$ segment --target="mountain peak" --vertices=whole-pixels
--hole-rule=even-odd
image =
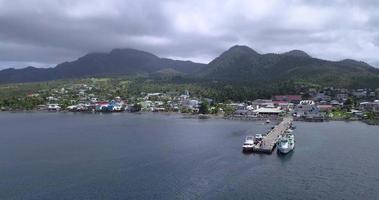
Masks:
[[[309,58],[312,56],[309,56],[306,52],[299,50],[291,50],[291,51],[284,53],[281,55],[292,56],[301,57],[305,57]]]
[[[128,48],[115,48],[117,49],[112,49],[110,53],[108,54],[113,55],[140,55],[147,56],[151,57],[158,58],[157,56],[151,53],[139,50]]]
[[[243,53],[254,54],[258,55],[260,54],[256,52],[256,51],[245,45],[235,45],[233,46],[228,50],[225,52],[241,53]]]

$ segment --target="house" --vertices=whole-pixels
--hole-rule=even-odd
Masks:
[[[48,104],[47,107],[48,110],[51,111],[58,111],[62,108],[57,104]]]
[[[141,105],[141,109],[144,111],[150,110],[151,108],[152,106],[153,108],[153,102],[148,100],[144,101],[143,101],[139,103]]]
[[[278,107],[282,110],[289,111],[293,109],[294,107],[294,103],[289,102],[285,101],[273,101],[274,107]]]
[[[336,94],[336,100],[341,101],[346,101],[348,98],[348,94],[346,93],[338,93],[340,94]]]
[[[48,101],[57,101],[58,99],[58,98],[51,96],[50,96],[46,98]]]
[[[340,101],[332,100],[330,103],[333,107],[341,106],[344,104],[339,102]]]
[[[27,97],[38,97],[41,95],[38,93],[29,93],[28,92]]]
[[[323,101],[330,101],[331,99],[332,98],[328,95],[325,94],[327,93],[319,92],[321,93],[317,93],[313,98],[314,101],[320,101],[318,102]]]
[[[163,96],[163,93],[148,93],[144,98],[144,100],[157,100]]]
[[[367,91],[364,89],[358,89],[354,91],[353,90],[352,94],[354,97],[359,98],[365,98],[367,95]]]
[[[333,105],[327,104],[325,105],[318,105],[317,108],[318,108],[320,112],[328,112],[332,110],[333,109]]]
[[[379,112],[379,100],[375,100],[374,102],[361,102],[359,106],[360,110],[362,110],[372,112]]]
[[[296,114],[297,117],[306,116],[306,115],[319,113],[319,109],[318,108],[313,100],[303,100],[296,106],[295,110]]]
[[[98,98],[92,97],[90,100],[91,103],[96,103],[98,100]]]
[[[227,105],[230,106],[235,110],[245,110],[247,109],[247,105],[243,103],[231,103]],[[248,108],[251,109],[251,107]]]
[[[268,107],[273,108],[274,106],[273,100],[269,99],[256,99],[258,100],[254,100],[251,104],[251,106],[255,108],[256,109],[260,108],[261,107]]]
[[[283,101],[292,103],[297,104],[302,100],[302,96],[300,95],[277,95],[273,97],[273,100],[276,101]]]
[[[181,102],[181,106],[186,108],[191,109],[197,108],[199,107],[200,101],[192,99],[192,101],[190,98],[189,100],[185,100]]]

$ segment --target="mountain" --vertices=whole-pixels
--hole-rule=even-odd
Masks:
[[[222,82],[247,86],[253,86],[257,87],[274,83],[281,83],[287,81],[292,81],[312,83],[328,86],[349,87],[379,87],[379,69],[373,67],[363,62],[349,59],[338,61],[329,61],[311,57],[306,52],[299,50],[294,50],[280,54],[271,53],[261,54],[246,46],[235,45],[226,51],[206,65],[187,61],[174,60],[165,58],[161,58],[151,53],[133,49],[115,49],[108,53],[90,53],[74,61],[62,63],[53,68],[40,68],[28,67],[21,69],[7,69],[0,71],[0,83],[29,82],[77,78],[93,76],[128,75],[148,75],[150,78],[167,81],[171,79],[184,80],[179,77],[185,78],[186,82],[194,82],[213,83]]]
[[[260,54],[246,46],[234,46],[209,63],[206,69],[196,75],[200,78],[215,81],[219,81],[235,83],[254,84],[264,84],[276,82],[292,80],[297,81],[304,81],[323,85],[349,87],[356,86],[371,86],[372,83],[379,88],[379,69],[373,67],[363,62],[353,60],[329,61],[313,58],[303,51],[295,50],[286,53],[278,54]]]
[[[286,56],[290,56],[305,57],[309,58],[312,56],[309,56],[306,52],[299,50],[294,50],[287,52],[282,54],[282,55]]]
[[[199,70],[205,66],[204,64],[196,63],[189,61],[183,61],[161,58],[153,54],[146,52],[133,49],[115,49],[108,53],[94,53],[88,54],[74,61],[62,63],[53,68],[39,68],[29,67],[21,69],[7,69],[0,71],[0,83],[23,82],[48,81],[49,80],[64,79],[85,77],[92,76],[123,75],[150,74],[169,69],[178,73],[176,74],[189,74]]]

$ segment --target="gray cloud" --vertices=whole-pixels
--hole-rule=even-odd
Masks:
[[[334,60],[349,58],[365,61],[375,65],[379,63],[379,26],[378,1],[370,0],[359,1],[355,0],[315,0],[311,1],[295,0],[284,1],[278,0],[243,0],[237,1],[227,0],[222,2],[215,0],[204,1],[194,0],[188,1],[120,0],[0,0],[0,68],[9,67],[20,67],[29,65],[44,66],[51,66],[64,61],[73,60],[89,52],[108,51],[114,48],[130,47],[149,51],[161,56],[207,62],[234,44],[246,44],[260,52],[282,52],[294,49],[301,49],[316,57]]]

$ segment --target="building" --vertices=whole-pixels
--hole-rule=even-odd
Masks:
[[[273,108],[274,106],[273,100],[269,99],[258,99],[254,101],[251,104],[251,106],[255,109],[257,109],[263,107],[268,107]]]
[[[294,106],[294,103],[289,102],[285,101],[273,101],[274,107],[278,107],[282,110],[289,111],[293,110]]]
[[[348,98],[348,94],[346,93],[338,93],[340,94],[336,94],[336,100],[341,101],[346,101]]]
[[[296,106],[295,110],[296,116],[299,117],[308,115],[313,114],[319,113],[319,109],[318,108],[313,100],[303,100]]]
[[[352,95],[357,98],[363,98],[367,97],[367,91],[364,89],[357,89],[357,90],[352,92]]]
[[[302,96],[300,95],[277,95],[273,97],[273,100],[276,101],[283,101],[292,103],[296,104],[300,103],[301,99],[302,101]]]
[[[364,102],[360,103],[359,108],[360,106],[360,110],[362,110],[370,112],[375,112],[379,113],[379,100],[375,100],[374,102]]]
[[[48,104],[47,107],[48,110],[51,111],[58,111],[62,108],[57,104]]]
[[[331,104],[327,105],[318,105],[317,108],[318,108],[320,112],[328,112],[332,110],[333,109],[333,105],[329,105]]]
[[[318,102],[325,101],[330,101],[331,99],[331,97],[322,92],[323,93],[317,93],[313,98],[314,101],[320,101]]]
[[[261,107],[263,108],[259,108],[253,111],[253,113],[255,113],[257,115],[272,115],[270,116],[275,115],[275,116],[279,115],[285,111],[278,109],[280,108],[267,108]]]

